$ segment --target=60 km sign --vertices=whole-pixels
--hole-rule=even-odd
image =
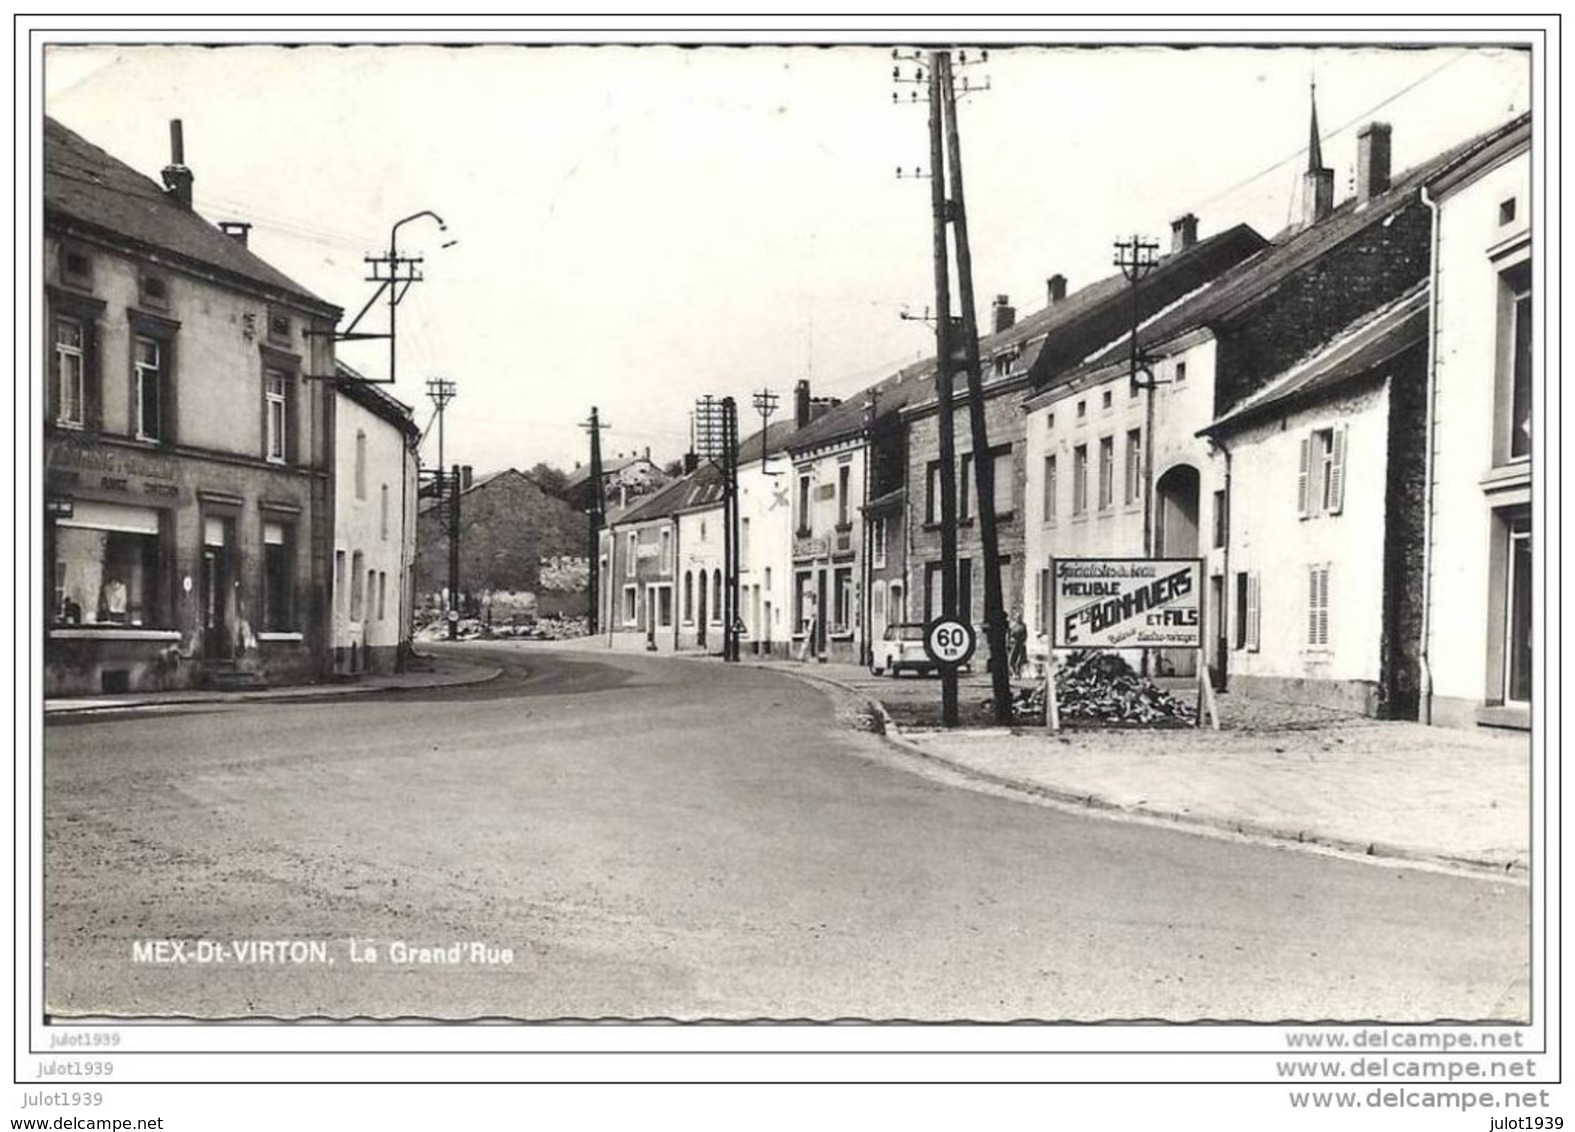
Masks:
[[[975,635],[972,627],[964,622],[952,619],[937,619],[926,626],[924,640],[925,652],[936,664],[947,667],[957,667],[967,663],[974,651],[976,643]]]

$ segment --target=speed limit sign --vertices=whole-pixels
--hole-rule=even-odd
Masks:
[[[924,645],[927,654],[936,664],[947,667],[956,667],[966,664],[974,652],[976,641],[972,626],[959,620],[942,618],[930,622],[925,628]]]

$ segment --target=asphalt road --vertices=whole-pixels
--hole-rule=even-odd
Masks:
[[[1525,887],[1393,869],[1077,815],[966,788],[922,772],[876,737],[849,728],[848,705],[781,673],[701,662],[497,649],[506,675],[476,688],[128,714],[51,726],[46,736],[46,1001],[55,1014],[575,1018],[1514,1020],[1528,1017],[1529,901]],[[284,941],[304,946],[306,963],[268,962],[236,941]]]

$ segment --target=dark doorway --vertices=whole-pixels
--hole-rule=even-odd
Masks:
[[[233,659],[235,583],[235,572],[233,562],[234,540],[234,520],[226,517],[207,516],[204,520],[204,540],[202,560],[202,590],[200,597],[203,616],[203,655],[211,660],[228,660]]]
[[[1179,558],[1197,558],[1199,543],[1198,519],[1199,515],[1200,474],[1192,465],[1181,464],[1168,469],[1155,485],[1155,546],[1158,557]],[[1181,676],[1194,676],[1197,672],[1198,654],[1193,650],[1168,649],[1159,651],[1161,672]]]

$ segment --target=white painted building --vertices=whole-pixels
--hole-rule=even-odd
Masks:
[[[1535,633],[1532,493],[1534,397],[1538,373],[1534,333],[1530,119],[1524,114],[1495,133],[1467,159],[1430,180],[1426,189],[1436,215],[1431,370],[1431,440],[1428,463],[1428,530],[1424,659],[1429,686],[1424,693],[1423,718],[1446,725],[1529,726]]]
[[[1424,281],[1390,306],[1360,320],[1314,354],[1293,366],[1208,428],[1217,453],[1213,472],[1232,500],[1227,531],[1219,527],[1210,560],[1215,609],[1231,607],[1230,687],[1269,699],[1320,704],[1373,716],[1415,718],[1419,687],[1418,653],[1423,399],[1428,292]]]
[[[400,664],[411,636],[413,611],[419,431],[408,408],[340,362],[334,387],[335,443],[334,493],[333,620],[333,670],[339,675],[394,671]]]
[[[751,655],[786,656],[794,629],[790,621],[792,537],[792,465],[783,448],[800,425],[796,417],[771,424],[768,429],[746,440],[741,447],[738,476],[740,528],[740,605],[746,631],[742,641],[743,651]]]
[[[723,643],[725,525],[722,478],[714,466],[705,465],[678,482],[688,488],[678,492],[674,502],[677,544],[677,648],[719,652]]]
[[[1149,442],[1147,392],[1133,387],[1126,362],[1116,361],[1088,368],[1026,401],[1025,508],[1025,619],[1035,651],[1049,651],[1049,564],[1052,557],[1144,557],[1145,445]],[[1152,372],[1160,383],[1153,393],[1153,464],[1155,516],[1147,545],[1156,557],[1200,557],[1207,552],[1199,531],[1214,524],[1215,496],[1202,488],[1210,467],[1209,445],[1195,433],[1213,415],[1215,342],[1212,332],[1200,327],[1150,349]],[[1192,674],[1191,654],[1166,654],[1177,673]]]
[[[861,563],[867,446],[862,431],[855,429],[793,447],[792,494],[793,521],[791,614],[795,646],[810,642],[814,654],[859,663],[863,586]]]

